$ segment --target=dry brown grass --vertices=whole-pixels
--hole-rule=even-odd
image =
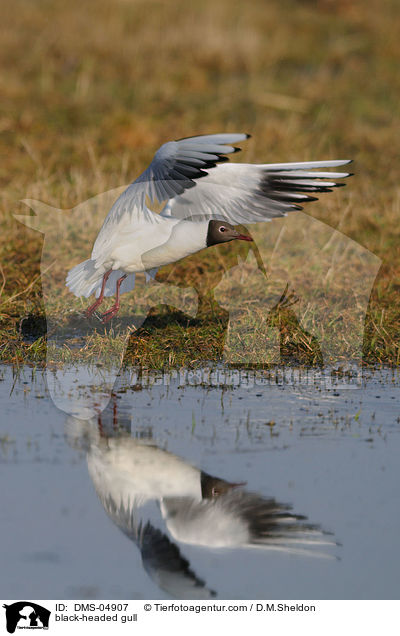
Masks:
[[[400,189],[398,183],[398,133],[400,82],[400,41],[398,37],[397,2],[372,0],[367,5],[360,0],[327,1],[262,0],[246,3],[236,0],[173,2],[131,0],[99,1],[19,0],[3,5],[0,40],[1,90],[0,118],[1,182],[0,291],[1,349],[3,360],[44,359],[44,340],[26,344],[17,331],[23,315],[43,315],[39,275],[42,237],[14,221],[10,214],[21,212],[20,199],[37,198],[58,208],[71,208],[94,195],[125,183],[143,170],[156,148],[166,140],[194,134],[228,130],[247,131],[254,135],[241,156],[244,161],[284,161],[331,157],[353,157],[355,176],[347,188],[314,204],[306,211],[364,245],[383,261],[371,298],[364,342],[364,360],[399,363]],[[130,347],[131,360],[160,365],[167,350],[167,359],[182,363],[182,342],[190,359],[218,358],[227,316],[204,300],[198,323],[185,327],[165,319],[158,309]],[[179,267],[183,278],[200,279],[208,268],[218,278],[218,259],[212,265],[201,255]]]

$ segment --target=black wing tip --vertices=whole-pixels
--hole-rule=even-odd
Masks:
[[[252,135],[248,133],[243,133],[243,134],[245,137],[246,138],[242,141],[245,141],[250,138],[252,137]],[[236,153],[241,151],[243,149],[236,147],[234,147],[234,149],[233,153]]]

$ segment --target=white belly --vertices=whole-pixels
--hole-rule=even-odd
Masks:
[[[202,223],[195,223],[188,221],[180,221],[176,219],[163,219],[159,223],[150,225],[143,225],[117,235],[109,253],[108,261],[113,270],[120,269],[128,273],[136,273],[163,266],[181,259],[206,247],[205,239],[208,222]]]
[[[110,496],[115,502],[122,501],[126,504],[130,501],[134,501],[142,503],[149,500],[158,500],[164,497],[191,497],[197,501],[201,500],[201,490],[200,471],[176,456],[156,447],[143,445],[130,438],[110,439],[107,448],[92,447],[87,457],[89,473],[94,484],[97,492],[106,498]]]

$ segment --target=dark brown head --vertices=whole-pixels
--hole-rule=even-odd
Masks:
[[[230,224],[226,222],[214,220],[209,221],[206,242],[207,247],[224,242],[228,242],[234,240],[240,240],[251,241],[253,240],[250,236],[244,235],[239,232]]]
[[[235,483],[229,482],[219,478],[214,477],[202,471],[201,474],[201,483],[202,499],[212,499],[228,493],[233,489],[239,488],[246,485],[246,482]]]

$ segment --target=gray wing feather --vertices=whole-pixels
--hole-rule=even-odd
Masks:
[[[235,152],[239,149],[231,145],[249,138],[247,134],[219,134],[199,136],[165,143],[156,153],[150,165],[134,183],[143,185],[143,192],[153,202],[161,202],[182,194],[186,190],[194,187],[197,179],[207,176],[208,170],[216,166],[219,162],[228,160],[225,155]]]
[[[334,188],[344,184],[334,181],[349,177],[351,173],[322,171],[317,169],[335,167],[347,164],[349,160],[326,161],[280,164],[228,164],[218,165],[205,177],[197,182],[196,188],[175,197],[170,203],[169,209],[172,217],[202,221],[213,219],[225,220],[233,224],[251,224],[283,216],[292,211],[303,209],[301,204],[318,199],[315,195],[329,192]]]
[[[337,546],[336,542],[331,538],[331,534],[321,529],[319,525],[308,522],[305,516],[292,513],[290,505],[284,504],[272,498],[265,498],[259,495],[240,490],[232,490],[227,493],[213,499],[203,500],[199,502],[189,498],[177,497],[164,498],[162,505],[162,512],[169,530],[174,538],[185,543],[223,547],[254,546],[313,556],[330,556],[313,549],[318,546]]]
[[[175,198],[196,185],[197,180],[208,175],[208,170],[214,167],[220,162],[227,160],[226,154],[235,152],[239,149],[231,145],[250,137],[246,134],[218,134],[193,137],[176,141],[167,142],[159,148],[149,166],[120,196],[113,205],[106,218],[95,242],[92,253],[92,259],[101,263],[114,240],[118,236],[125,226],[131,227],[142,222],[155,223],[160,220],[160,216],[146,207],[146,196],[153,202],[161,202]]]

